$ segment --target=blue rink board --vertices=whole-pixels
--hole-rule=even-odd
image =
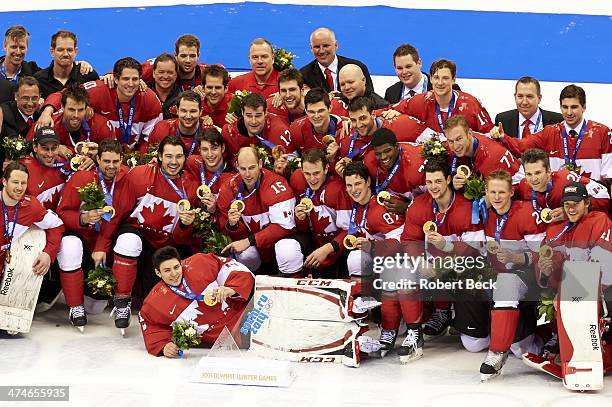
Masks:
[[[364,60],[373,75],[394,75],[391,56],[396,46],[403,42],[409,42],[419,48],[426,70],[434,59],[445,57],[457,61],[459,77],[491,79],[515,79],[523,75],[531,75],[543,80],[551,81],[612,83],[612,17],[603,16],[567,15],[523,13],[401,9],[381,6],[362,7],[276,5],[260,3],[189,5],[137,8],[116,8],[0,13],[1,30],[15,24],[25,25],[32,35],[28,57],[46,66],[50,58],[48,52],[50,34],[59,29],[67,29],[77,33],[79,40],[79,58],[89,60],[101,73],[109,70],[116,59],[129,54],[142,61],[165,51],[173,51],[174,41],[178,35],[188,32],[197,34],[203,42],[201,60],[210,63],[219,62],[233,70],[248,69],[247,46],[254,37],[264,37],[279,46],[298,54],[296,65],[301,66],[312,59],[308,45],[308,35],[317,26],[328,26],[335,30],[340,44],[340,54]]]

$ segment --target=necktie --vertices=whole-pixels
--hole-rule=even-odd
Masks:
[[[32,118],[30,118],[32,117],[28,118],[26,123],[27,123],[28,128],[31,128],[34,123]]]
[[[573,129],[569,131],[569,134],[572,138],[576,137],[578,133],[574,130]]]
[[[522,138],[524,138],[532,134],[530,128],[531,122],[528,118],[524,123],[524,127],[522,133]]]
[[[328,86],[330,92],[335,90],[333,79],[332,74],[331,76],[331,71],[329,68],[325,68],[325,79]]]
[[[408,92],[409,98],[410,98],[414,97],[416,94],[416,92],[412,89]]]

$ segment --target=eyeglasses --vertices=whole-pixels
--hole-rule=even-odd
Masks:
[[[36,96],[21,96],[17,98],[20,100],[20,101],[25,103],[30,102],[38,102],[40,98],[40,95]]]

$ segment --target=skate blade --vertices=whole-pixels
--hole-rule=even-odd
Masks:
[[[84,334],[84,326],[78,326],[74,327],[76,328],[81,332],[79,333]]]
[[[400,364],[405,365],[422,358],[423,356],[423,352],[421,349],[420,352],[418,351],[410,355],[401,355],[400,358]]]
[[[125,337],[126,331],[125,333],[125,328],[120,328],[120,332],[122,337]]]
[[[481,373],[481,380],[480,378],[481,383],[487,382],[501,375],[501,371],[491,374],[487,374]]]

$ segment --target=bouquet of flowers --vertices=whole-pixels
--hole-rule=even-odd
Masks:
[[[262,161],[263,165],[263,167],[269,170],[274,171],[274,164],[267,149],[266,148],[259,145],[253,145],[257,151],[259,156]]]
[[[579,175],[581,175],[582,171],[582,168],[575,163],[570,163],[566,164],[562,167],[564,168],[575,173]]]
[[[227,112],[235,114],[238,118],[242,116],[242,111],[244,102],[244,98],[251,93],[247,91],[243,91],[237,90],[239,91],[234,92],[234,96],[229,103]]]
[[[104,267],[103,265],[99,265],[88,272],[87,277],[85,281],[87,285],[91,288],[94,294],[103,295],[108,297],[112,297],[114,285],[116,284],[116,280],[110,268]]]
[[[556,316],[556,311],[554,307],[554,299],[555,295],[552,290],[546,290],[542,292],[540,300],[537,307],[538,313],[538,319],[542,317],[548,322],[554,320]]]
[[[221,251],[231,242],[231,239],[217,230],[213,217],[202,207],[197,207],[195,210],[195,219],[193,225],[193,235],[200,237],[201,241],[202,253],[212,253],[217,255],[221,255]]]
[[[465,198],[469,200],[473,200],[480,199],[485,193],[485,182],[481,175],[473,174],[467,179],[464,185],[464,190],[463,194]]]
[[[422,155],[425,160],[429,160],[433,159],[438,160],[442,160],[447,161],[448,153],[443,143],[440,139],[440,135],[436,134],[423,144],[422,151]]]
[[[98,184],[95,180],[82,187],[77,189],[78,194],[82,204],[81,207],[82,210],[87,211],[95,209],[99,209],[105,206],[105,197],[99,188]]]
[[[300,157],[295,157],[294,159],[289,161],[288,164],[287,168],[288,168],[289,175],[293,174],[293,172],[299,168],[301,168],[302,161]]]
[[[292,68],[293,66],[292,60],[297,57],[297,55],[287,51],[282,48],[273,47],[274,56],[274,60],[273,67],[276,71],[282,71],[289,68]]]
[[[181,322],[174,322],[172,325],[172,333],[171,340],[179,349],[178,355],[183,357],[183,351],[200,344],[202,335],[198,333],[196,324],[192,321],[185,321]]]
[[[138,165],[142,165],[150,163],[152,160],[157,158],[158,154],[158,143],[153,143],[147,147],[147,152],[143,154],[137,151],[133,151],[128,149],[124,149],[124,164],[132,168]]]
[[[2,146],[5,151],[5,156],[7,160],[17,161],[22,159],[28,155],[32,151],[32,147],[31,143],[21,136],[17,135],[18,136],[11,136],[3,137]]]

